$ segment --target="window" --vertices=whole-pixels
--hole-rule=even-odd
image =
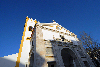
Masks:
[[[26,66],[27,67],[27,63]]]
[[[32,31],[33,27],[31,26],[29,26],[29,31]]]
[[[56,65],[56,61],[48,61],[47,64],[48,62],[48,67],[55,67]]]
[[[32,42],[32,47],[33,45],[33,40]]]

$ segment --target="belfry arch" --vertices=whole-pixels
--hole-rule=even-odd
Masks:
[[[61,54],[63,61],[65,67],[75,67],[80,66],[80,64],[78,60],[76,55],[75,54],[71,49],[67,48],[63,48],[61,51]]]

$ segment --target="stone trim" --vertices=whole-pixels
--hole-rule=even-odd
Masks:
[[[55,30],[48,28],[41,26],[39,25],[41,24],[37,24],[36,26],[37,28],[40,27],[42,29],[54,32],[66,35],[71,36],[78,39],[77,36],[78,35],[76,35],[63,27],[67,32],[69,32],[69,34],[67,33],[61,32],[57,30]]]

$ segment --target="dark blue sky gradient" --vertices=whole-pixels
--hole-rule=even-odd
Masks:
[[[28,16],[30,18],[36,19],[42,23],[48,22],[52,22],[52,20],[54,20],[61,25],[70,31],[74,33],[79,37],[79,32],[84,31],[87,33],[90,33],[93,38],[99,42],[100,42],[100,9],[100,0],[20,0],[0,0],[0,57],[1,57],[17,53],[19,52],[20,45],[24,29],[24,27],[26,16]]]

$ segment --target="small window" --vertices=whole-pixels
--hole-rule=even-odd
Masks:
[[[32,47],[33,45],[33,40],[32,42]]]
[[[26,66],[27,67],[27,63]]]
[[[61,38],[61,35],[60,36]]]
[[[32,31],[33,27],[31,26],[29,26],[29,31]]]
[[[48,61],[47,64],[48,62],[48,67],[55,67],[56,65],[56,61]]]

